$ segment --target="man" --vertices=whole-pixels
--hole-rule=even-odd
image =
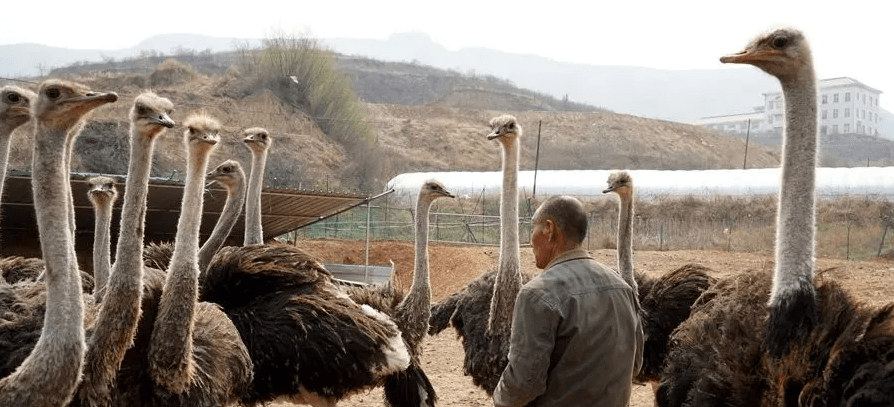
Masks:
[[[582,204],[575,197],[553,196],[542,204],[534,214],[531,241],[537,267],[545,270],[522,287],[515,302],[508,363],[492,396],[496,407],[532,406],[627,406],[631,391],[631,379],[640,366],[642,358],[643,334],[635,307],[635,294],[617,273],[593,260],[581,246],[587,232],[587,218]]]

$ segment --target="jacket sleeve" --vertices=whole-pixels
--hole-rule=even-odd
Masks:
[[[551,356],[554,346],[559,317],[554,304],[549,304],[540,292],[524,288],[519,292],[514,309],[508,363],[493,394],[494,405],[500,407],[524,406],[545,392]]]

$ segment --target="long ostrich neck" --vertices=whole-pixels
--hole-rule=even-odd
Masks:
[[[97,303],[101,302],[107,284],[111,266],[110,255],[110,230],[112,214],[112,202],[110,198],[100,198],[100,200],[94,204],[95,208],[94,242],[93,251],[94,291],[94,299]]]
[[[431,313],[431,295],[428,256],[427,248],[428,244],[428,220],[432,199],[420,193],[416,206],[415,235],[415,256],[413,281],[409,292],[399,305],[397,313],[397,324],[409,346],[410,351],[413,357],[418,357],[416,352],[428,329],[428,323]]]
[[[143,236],[149,178],[154,145],[153,137],[135,132],[132,125],[130,140],[130,160],[124,194],[118,239],[116,249],[116,260],[108,277],[108,283],[104,290],[98,291],[105,298],[95,324],[97,328],[90,340],[84,372],[84,381],[77,396],[83,400],[89,400],[96,405],[104,405],[108,403],[118,368],[135,335],[140,315],[143,269]],[[104,233],[108,233],[107,225]],[[108,241],[103,246],[108,247]]]
[[[153,379],[175,393],[185,392],[191,383],[194,374],[193,347],[194,314],[198,296],[198,277],[199,273],[197,258],[200,225],[203,203],[204,176],[211,150],[190,143],[187,173],[182,202],[181,216],[178,222],[178,230],[168,273],[149,345],[150,373]]]
[[[198,264],[200,272],[205,271],[216,253],[223,245],[229,235],[239,216],[245,200],[246,187],[244,182],[237,182],[236,184],[227,187],[227,198],[221,215],[211,234],[202,246],[198,255]]]
[[[263,234],[261,222],[261,196],[266,158],[266,150],[258,150],[252,149],[252,166],[250,172],[250,176],[246,206],[245,232],[244,245],[263,244]]]
[[[634,277],[632,254],[632,239],[633,207],[634,199],[632,191],[624,191],[619,195],[620,199],[617,245],[618,267],[622,277],[637,293],[637,284]]]
[[[776,264],[772,301],[787,290],[806,286],[813,287],[814,270],[815,222],[815,169],[817,150],[817,95],[814,72],[811,67],[792,80],[780,80],[785,99],[786,123],[783,151],[782,176],[778,209]]]
[[[84,308],[81,296],[81,283],[75,258],[71,256],[72,250],[68,248],[73,240],[66,208],[68,199],[65,195],[68,173],[64,166],[64,151],[58,145],[58,140],[63,140],[67,132],[63,129],[46,128],[38,121],[35,131],[32,183],[41,248],[45,264],[46,296],[46,308],[44,316],[44,329],[30,354],[14,373],[0,380],[0,406],[48,405],[63,405],[70,399],[80,378],[85,349],[84,318]]]
[[[518,164],[519,146],[515,138],[501,144],[503,158],[502,163],[503,181],[500,206],[500,221],[501,231],[499,267],[495,280],[494,290],[490,308],[490,314],[488,324],[488,333],[494,335],[504,335],[508,337],[511,327],[511,319],[516,296],[521,286],[521,277],[519,269],[518,202]]]
[[[7,167],[12,133],[14,129],[9,126],[2,126],[0,129],[0,194],[2,194],[3,190]]]

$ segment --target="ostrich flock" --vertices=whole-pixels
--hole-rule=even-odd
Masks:
[[[11,132],[29,121],[33,121],[32,185],[42,258],[0,257],[0,406],[197,406],[262,405],[275,401],[330,407],[347,396],[381,386],[387,406],[434,406],[438,397],[419,360],[424,339],[453,326],[465,350],[464,373],[491,395],[507,362],[513,308],[518,291],[529,278],[520,269],[518,218],[518,172],[520,125],[512,115],[493,118],[487,139],[499,141],[502,150],[501,235],[498,264],[438,304],[431,304],[427,234],[429,209],[436,199],[455,196],[434,179],[420,186],[416,209],[415,267],[411,287],[404,293],[393,285],[342,287],[314,256],[296,247],[262,241],[260,200],[266,156],[274,141],[263,127],[245,129],[244,142],[253,154],[248,178],[238,162],[227,160],[206,174],[210,157],[220,139],[221,125],[206,114],[193,114],[182,122],[187,160],[186,179],[175,241],[144,243],[143,229],[154,144],[159,135],[175,126],[172,102],[149,91],[136,97],[130,112],[130,156],[114,263],[110,254],[111,207],[118,197],[115,181],[104,177],[90,178],[88,195],[96,214],[92,275],[79,271],[74,246],[75,218],[68,171],[74,142],[91,110],[116,101],[119,97],[64,80],[48,79],[35,92],[9,85],[0,90],[0,167],[5,175]],[[741,52],[720,58],[723,63],[752,64],[780,80],[785,98],[785,129],[774,270],[749,272],[718,280],[704,267],[692,263],[654,278],[634,270],[631,234],[635,208],[633,178],[625,171],[613,172],[604,191],[619,196],[617,271],[638,294],[639,316],[646,337],[642,367],[630,380],[652,386],[658,406],[894,406],[894,303],[879,308],[862,303],[836,282],[815,277],[815,170],[817,150],[817,90],[810,48],[800,30],[782,28],[760,35]],[[210,237],[200,247],[199,234],[204,188],[207,181],[219,182],[227,191],[226,205]],[[222,247],[244,206],[246,221],[243,247]]]

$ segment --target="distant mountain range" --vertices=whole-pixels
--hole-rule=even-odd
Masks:
[[[776,80],[756,69],[726,68],[704,70],[667,70],[629,66],[601,66],[566,63],[535,55],[515,54],[483,48],[466,48],[453,52],[432,41],[428,35],[420,33],[393,34],[388,40],[336,38],[322,40],[325,45],[341,54],[360,55],[382,60],[412,62],[479,75],[490,75],[511,80],[518,86],[560,97],[567,95],[571,101],[586,103],[621,113],[681,122],[692,122],[700,117],[747,112],[763,104],[762,93],[779,88]],[[137,56],[143,51],[154,50],[164,53],[175,53],[180,49],[217,52],[232,50],[236,43],[258,45],[261,40],[224,37],[214,37],[192,34],[165,34],[152,37],[132,47],[118,50],[77,50],[33,44],[0,45],[0,76],[36,76],[50,68],[86,61],[98,61],[111,58],[118,59]],[[883,123],[880,129],[883,134],[894,137],[894,114],[882,111]]]

